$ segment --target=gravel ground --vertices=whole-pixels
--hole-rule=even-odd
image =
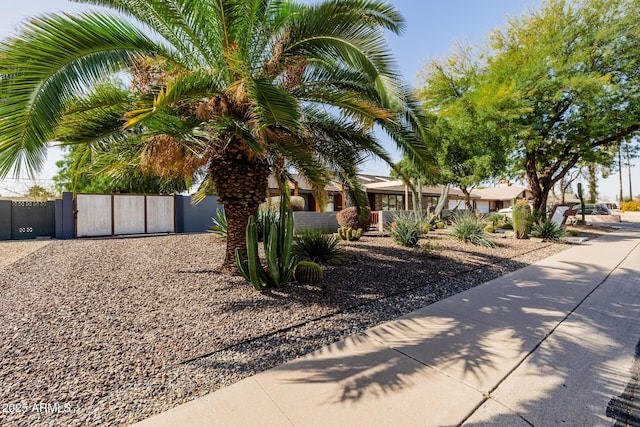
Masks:
[[[456,243],[442,231],[432,233],[431,241],[440,247],[435,258],[420,256],[410,249],[399,248],[387,237],[363,237],[360,241],[346,243],[347,261],[342,266],[326,268],[324,287],[293,284],[281,290],[259,293],[241,278],[219,275],[217,269],[223,257],[224,245],[208,234],[91,240],[55,241],[0,269],[0,287],[3,297],[0,303],[0,320],[5,330],[0,349],[0,425],[121,425],[138,421],[314,350],[369,327],[394,318],[564,250],[569,246],[499,238],[495,250]]]
[[[10,240],[6,241],[0,241],[0,269],[34,252],[52,242],[52,240]]]

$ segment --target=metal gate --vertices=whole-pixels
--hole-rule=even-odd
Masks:
[[[175,201],[173,195],[93,194],[77,194],[75,201],[76,225],[76,237],[105,236],[175,232]]]
[[[11,239],[17,240],[24,239],[33,239],[37,237],[47,236],[51,237],[55,237],[55,202],[11,201]]]

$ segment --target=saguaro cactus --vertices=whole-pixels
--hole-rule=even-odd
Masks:
[[[281,287],[287,284],[292,278],[296,261],[292,254],[294,228],[293,211],[286,206],[286,201],[283,196],[281,201],[278,221],[266,226],[263,245],[266,258],[266,266],[263,267],[258,254],[258,233],[257,226],[254,216],[250,217],[246,230],[247,260],[243,259],[239,249],[236,249],[236,260],[240,274],[258,290],[262,290],[268,287]]]
[[[580,224],[586,224],[585,213],[585,206],[582,183],[578,183],[577,186],[578,197],[579,197],[581,209],[581,220]]]

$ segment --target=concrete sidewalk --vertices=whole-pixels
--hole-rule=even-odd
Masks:
[[[483,426],[612,425],[616,420],[606,415],[608,405],[612,416],[624,417],[624,393],[638,389],[631,376],[636,345],[640,339],[640,232],[619,231],[570,249],[545,260],[474,288],[265,372],[141,422],[138,426],[429,426],[456,425]]]

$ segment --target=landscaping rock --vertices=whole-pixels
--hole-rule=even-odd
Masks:
[[[0,268],[0,320],[5,332],[0,349],[0,402],[13,405],[13,412],[1,414],[2,426],[43,425],[122,425],[141,420],[270,368],[375,325],[410,312],[566,249],[566,244],[534,244],[525,240],[501,240],[494,249],[469,245],[453,240],[444,229],[428,233],[438,257],[419,257],[413,249],[397,247],[390,238],[363,236],[359,241],[343,243],[347,253],[343,266],[326,267],[323,285],[292,285],[279,290],[257,292],[240,277],[227,277],[217,272],[224,255],[224,243],[209,234],[42,242],[39,250]],[[51,411],[33,410],[41,403]]]

